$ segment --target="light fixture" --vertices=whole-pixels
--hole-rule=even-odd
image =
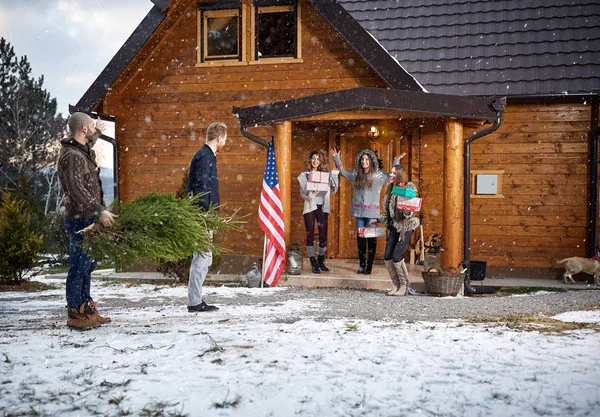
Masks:
[[[377,139],[380,135],[380,132],[377,126],[375,125],[371,125],[369,132],[369,136],[373,138],[373,139]]]

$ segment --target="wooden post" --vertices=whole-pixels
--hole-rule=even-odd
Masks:
[[[292,126],[291,121],[280,122],[274,123],[275,131],[275,142],[274,146],[279,182],[280,192],[282,203],[284,216],[285,238],[286,245],[290,244],[291,230],[291,176],[292,156],[291,152],[292,134]]]
[[[464,224],[463,217],[464,213],[463,188],[464,153],[463,142],[463,126],[462,121],[455,118],[446,118],[445,123],[444,158],[443,212],[442,236],[442,268],[455,267],[463,260],[463,242]]]

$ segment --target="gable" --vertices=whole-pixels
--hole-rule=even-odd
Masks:
[[[579,1],[559,0],[540,2],[516,0],[487,1],[483,0],[337,0],[410,74],[430,92],[455,95],[510,96],[599,93],[600,89],[600,3],[596,0]]]

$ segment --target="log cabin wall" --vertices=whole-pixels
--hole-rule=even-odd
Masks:
[[[589,102],[542,102],[512,103],[507,106],[501,128],[493,134],[477,140],[471,145],[471,171],[501,171],[501,198],[471,196],[471,260],[487,261],[488,275],[546,277],[560,273],[560,267],[555,261],[571,256],[586,256],[588,193],[588,146],[591,121],[591,107]],[[420,191],[424,199],[423,222],[425,236],[435,233],[442,233],[443,127],[427,126],[411,134],[411,153],[420,157],[420,173],[417,163],[413,163],[412,175],[421,177]],[[467,124],[465,128],[465,138],[477,130]]]
[[[178,188],[194,154],[204,143],[205,128],[213,121],[223,121],[230,127],[228,144],[218,159],[222,203],[226,212],[241,208],[241,214],[249,214],[245,235],[241,239],[239,233],[223,236],[225,247],[238,254],[262,255],[262,234],[256,221],[266,150],[241,135],[238,121],[232,113],[233,106],[243,107],[362,86],[385,87],[384,83],[307,2],[301,1],[302,31],[302,62],[297,63],[202,67],[196,67],[197,37],[197,1],[180,0],[173,3],[164,22],[112,87],[101,104],[102,113],[116,115],[120,160],[120,199],[126,201],[152,191],[173,192]],[[293,190],[293,242],[302,242],[304,233],[298,193]],[[314,137],[294,152],[294,176],[300,172],[300,163],[307,149],[318,146]],[[251,130],[254,134],[267,139],[274,134],[269,126]]]

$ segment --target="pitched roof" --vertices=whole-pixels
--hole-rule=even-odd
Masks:
[[[600,2],[596,0],[392,0],[338,0],[345,10],[366,30],[429,92],[456,95],[490,95],[513,96],[600,93]]]

